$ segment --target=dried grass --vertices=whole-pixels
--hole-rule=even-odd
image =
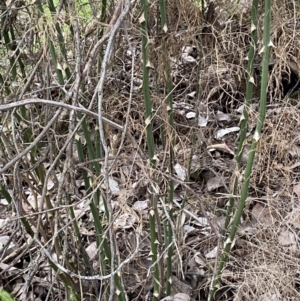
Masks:
[[[240,1],[240,6],[234,7],[229,0],[217,1],[208,5],[203,13],[195,7],[199,3],[179,0],[168,2],[169,30],[167,34],[156,33],[157,16],[156,3],[152,3],[149,14],[150,24],[150,51],[151,75],[150,90],[154,108],[153,119],[157,155],[159,159],[157,166],[161,173],[155,186],[159,196],[166,196],[168,175],[161,175],[168,170],[168,148],[171,139],[167,129],[163,134],[167,140],[164,149],[160,139],[160,131],[167,128],[167,113],[165,101],[165,82],[164,55],[172,60],[172,73],[174,85],[175,123],[176,134],[175,163],[188,167],[194,135],[196,136],[196,152],[198,163],[192,184],[187,183],[201,199],[202,204],[182,186],[178,186],[176,193],[178,199],[186,194],[187,202],[185,209],[203,218],[202,207],[210,213],[216,223],[220,222],[219,206],[223,208],[230,192],[222,186],[210,192],[206,186],[208,179],[216,176],[221,178],[230,189],[233,174],[238,171],[232,168],[233,156],[218,151],[210,153],[206,147],[219,141],[214,137],[220,128],[239,125],[237,109],[243,104],[245,96],[247,55],[249,44],[250,23],[248,1]],[[300,293],[299,270],[300,264],[299,257],[300,203],[295,187],[300,181],[300,166],[298,166],[300,155],[300,112],[299,99],[285,97],[287,85],[300,74],[300,41],[299,8],[293,11],[293,1],[277,1],[273,2],[272,19],[272,40],[274,47],[271,53],[269,105],[263,135],[258,148],[256,162],[252,176],[247,207],[241,229],[222,279],[223,288],[219,293],[220,300],[298,300]],[[147,187],[150,183],[147,161],[138,158],[137,151],[127,138],[119,158],[111,174],[120,181],[120,186],[125,192],[115,198],[115,221],[130,212],[136,219],[133,230],[141,225],[144,230],[140,255],[124,271],[125,287],[132,296],[142,300],[151,288],[151,277],[146,273],[150,266],[148,258],[149,253],[148,220],[144,213],[138,213],[132,208],[135,201],[146,201],[148,197]],[[147,148],[145,135],[144,106],[141,90],[142,76],[138,17],[133,14],[128,34],[132,44],[136,47],[136,59],[133,98],[130,115],[126,116],[130,83],[130,58],[126,36],[121,36],[115,51],[116,56],[105,86],[104,116],[120,124],[124,124],[126,117],[130,118],[128,130],[145,153]],[[200,271],[209,274],[208,266],[215,264],[215,258],[207,259],[204,264],[200,263],[197,253],[204,257],[219,243],[213,229],[207,229],[202,225],[197,224],[185,213],[184,218],[178,220],[178,245],[180,253],[174,254],[174,273],[180,274],[180,257],[185,272],[197,271],[197,283],[192,297],[197,298],[199,290],[208,291],[210,274],[204,282],[199,275]],[[135,248],[131,230],[117,228],[117,240],[121,259],[126,258]],[[210,120],[206,127],[198,127],[196,121],[187,119],[186,112],[198,110]],[[106,126],[106,136],[113,155],[120,143],[120,134]],[[256,87],[252,103],[259,103],[260,57],[257,53],[255,82]],[[196,62],[185,63],[182,57],[183,49],[187,46],[193,46],[191,56]],[[257,118],[257,111],[251,111],[248,130],[251,138]],[[296,242],[292,250],[280,239],[286,235],[293,237]],[[216,117],[219,110],[233,118],[228,122],[219,121]],[[262,31],[262,16],[260,7],[259,32],[259,48],[261,47]],[[96,86],[89,88],[82,96],[87,102]],[[191,234],[182,233],[182,228],[188,225],[195,227]],[[160,204],[157,212],[163,222],[166,217]],[[186,96],[199,88],[198,99]],[[235,133],[224,142],[232,143],[237,139]],[[167,52],[162,47],[162,41],[168,44]],[[94,122],[90,120],[91,131],[95,131]],[[65,140],[62,135],[57,140]],[[256,215],[263,214],[263,218]]]

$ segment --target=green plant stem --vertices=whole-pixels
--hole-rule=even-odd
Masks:
[[[248,159],[244,175],[244,183],[243,183],[240,201],[235,215],[233,221],[229,235],[225,242],[225,246],[221,256],[219,266],[210,292],[209,301],[214,301],[215,293],[220,284],[221,275],[226,265],[231,247],[235,237],[240,221],[245,205],[247,199],[251,173],[255,155],[257,145],[261,137],[261,134],[265,118],[266,110],[267,91],[268,79],[268,71],[270,48],[271,44],[270,39],[271,8],[271,0],[266,0],[265,3],[264,26],[263,52],[262,71],[262,79],[261,84],[260,99],[259,116],[255,132],[252,141],[251,148]]]
[[[152,105],[150,96],[149,83],[149,77],[148,44],[148,26],[147,22],[148,16],[148,0],[141,0],[142,10],[142,15],[140,19],[141,26],[142,30],[142,46],[143,68],[143,89],[145,108],[145,116],[146,130],[147,140],[148,154],[150,161],[150,167],[153,168],[155,167],[154,149],[154,142],[152,122]],[[158,300],[160,293],[160,287],[159,266],[157,261],[158,257],[158,250],[157,246],[158,242],[156,236],[156,219],[155,214],[156,202],[153,190],[150,197],[150,209],[149,220],[150,226],[151,248],[151,255],[152,261],[154,265],[153,282],[154,287],[153,294],[153,301]]]
[[[251,104],[253,92],[254,82],[253,74],[254,68],[254,55],[256,50],[257,44],[257,24],[258,20],[257,16],[258,4],[258,0],[253,0],[252,4],[251,19],[251,42],[249,51],[248,55],[247,78],[246,96],[243,113],[241,121],[241,128],[240,132],[238,149],[236,157],[237,167],[240,170],[241,161],[243,154],[245,143],[246,143],[247,127],[249,113],[249,109]],[[226,217],[224,229],[224,235],[226,235],[232,216],[232,212],[234,205],[235,201],[235,197],[238,192],[238,174],[234,177],[233,190],[233,195],[234,196],[230,197],[228,207],[226,213]]]

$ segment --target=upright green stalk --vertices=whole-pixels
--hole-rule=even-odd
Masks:
[[[147,141],[148,153],[150,161],[150,167],[155,167],[154,146],[154,142],[152,122],[151,120],[152,116],[152,105],[150,97],[149,82],[149,71],[148,50],[148,26],[147,22],[148,16],[148,0],[141,0],[142,12],[140,19],[142,30],[142,44],[143,66],[143,88],[145,108],[146,109],[145,116],[146,129]],[[153,276],[154,278],[153,283],[154,287],[153,296],[153,301],[158,300],[160,293],[160,287],[159,266],[157,262],[158,256],[157,246],[158,242],[156,236],[156,227],[155,223],[156,217],[155,218],[156,199],[153,193],[151,193],[151,205],[149,217],[150,228],[151,246],[151,253],[152,261],[154,264],[154,272]]]
[[[102,23],[106,23],[106,22],[107,16],[106,18],[107,12],[107,0],[101,0],[101,21]],[[102,50],[99,54],[98,61],[98,72],[101,72],[102,61],[103,57],[103,53]],[[100,40],[102,38],[103,34],[103,27],[98,34],[98,39]]]
[[[243,115],[241,121],[241,128],[240,132],[238,150],[236,158],[237,164],[237,168],[240,169],[241,161],[245,144],[246,139],[249,110],[251,104],[254,84],[253,72],[254,68],[254,55],[256,50],[257,44],[257,20],[258,0],[253,0],[252,4],[251,21],[251,40],[249,52],[248,54],[247,79],[246,97],[244,105]],[[233,197],[230,197],[229,204],[227,211],[226,219],[225,224],[225,231],[227,231],[232,215],[232,211],[234,206],[235,196],[237,195],[238,183],[238,175],[236,175],[234,180],[233,189]]]
[[[59,23],[57,22],[56,21],[55,26],[57,33],[57,37],[61,53],[67,63],[68,62],[67,55],[67,49],[66,49],[62,30]],[[56,10],[54,2],[52,0],[48,0],[48,6],[51,13],[54,14],[56,13]],[[68,66],[65,70],[66,74],[67,80],[70,80],[72,75],[70,70]]]
[[[168,123],[167,130],[169,134],[170,143],[169,144],[169,172],[172,177],[173,175],[174,151],[174,136],[173,103],[173,97],[172,93],[173,87],[171,76],[170,64],[168,56],[168,46],[166,41],[164,41],[163,46],[163,57],[165,69],[166,91],[167,95],[166,99],[168,115]],[[170,246],[167,252],[167,272],[166,276],[167,282],[166,291],[166,295],[171,295],[171,287],[172,265],[173,246]],[[169,182],[168,196],[169,210],[168,215],[173,222],[173,208],[174,186],[174,181],[170,179]],[[165,34],[168,28],[167,29],[166,6],[166,0],[159,0],[160,8],[160,13],[162,29]],[[172,242],[174,233],[170,222],[168,220],[166,227],[165,248],[169,246]],[[160,280],[163,281],[163,279]]]
[[[155,167],[154,152],[154,144],[153,129],[151,120],[152,116],[152,105],[150,97],[149,82],[149,72],[148,49],[148,29],[147,18],[148,2],[145,0],[141,0],[143,9],[143,13],[141,17],[142,35],[142,44],[143,66],[143,88],[145,108],[146,109],[145,116],[146,129],[147,139],[148,152],[150,160],[151,167]]]
[[[99,196],[100,194],[98,190],[93,193],[93,200],[90,204],[90,208],[93,216],[93,222],[95,227],[96,235],[96,241],[97,245],[100,249],[99,255],[99,259],[103,275],[106,271],[105,256],[110,259],[110,251],[108,243],[103,234],[103,228],[99,216],[99,211],[98,207],[99,203]],[[81,141],[76,139],[77,149],[78,153],[80,162],[84,162],[84,153],[82,147]],[[92,192],[92,188],[90,185],[90,180],[87,172],[83,169],[83,176],[86,188],[88,193]],[[88,156],[89,159],[94,159],[94,153],[89,140],[87,140]],[[96,162],[94,166],[93,166],[98,174],[98,168],[100,169],[99,163]],[[84,129],[85,129],[86,124],[85,120],[82,124]],[[87,138],[87,135],[84,136]]]
[[[161,22],[162,28],[165,33],[167,32],[167,26],[166,9],[166,1],[164,0],[160,0],[159,2],[160,8],[160,12]]]
[[[11,50],[13,50],[15,53],[16,61],[18,61],[19,65],[23,80],[27,79],[26,78],[25,66],[20,56],[20,51],[15,44],[16,43],[12,43]],[[10,31],[11,40],[15,42],[17,39],[14,32],[13,28],[11,26]]]
[[[9,16],[9,10],[4,0],[0,0],[1,24],[1,36],[3,37],[4,43],[2,43],[6,46],[7,50],[7,51],[11,50],[11,45],[12,45],[17,41],[15,41],[11,38],[9,34],[11,25],[9,25],[10,20],[9,19],[8,14]],[[10,71],[11,79],[12,81],[16,81],[17,77],[17,67],[16,63],[15,56],[10,57],[9,55],[10,68],[11,67]]]
[[[231,247],[236,234],[245,205],[248,196],[248,192],[251,173],[257,145],[261,136],[262,129],[265,118],[266,110],[267,89],[268,81],[268,77],[269,69],[268,71],[269,59],[270,47],[272,44],[270,40],[271,7],[271,0],[265,0],[264,27],[264,31],[263,48],[262,75],[260,95],[260,101],[259,116],[254,136],[253,136],[251,148],[248,159],[244,175],[244,182],[242,188],[241,196],[238,208],[234,218],[229,236],[226,241],[224,249],[222,253],[217,273],[211,287],[209,299],[211,301],[213,301],[215,293],[219,286],[222,273],[226,265]]]

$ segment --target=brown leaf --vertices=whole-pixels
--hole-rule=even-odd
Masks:
[[[190,301],[190,297],[186,294],[184,293],[178,293],[174,295],[174,299],[172,300],[177,301]]]
[[[300,197],[300,183],[299,183],[295,185],[294,185],[293,189],[293,193],[297,194],[298,198]]]
[[[207,190],[210,192],[218,188],[223,186],[223,182],[221,178],[219,177],[212,177],[214,178],[210,178],[207,182]]]

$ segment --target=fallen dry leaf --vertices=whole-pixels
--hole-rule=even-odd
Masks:
[[[174,295],[174,299],[172,300],[177,301],[190,301],[190,297],[186,294],[184,293],[178,293]]]
[[[275,216],[273,216],[269,207],[261,205],[260,203],[256,203],[252,209],[252,214],[260,224],[265,225],[272,225],[275,221]]]
[[[285,248],[287,250],[294,252],[298,249],[297,244],[297,242],[294,233],[287,229],[282,229],[279,235],[278,240],[279,244]]]
[[[221,178],[219,177],[215,177],[208,179],[207,184],[207,190],[210,192],[218,188],[223,186],[223,182]]]
[[[293,186],[293,193],[297,194],[298,198],[300,197],[300,183],[299,183]]]

